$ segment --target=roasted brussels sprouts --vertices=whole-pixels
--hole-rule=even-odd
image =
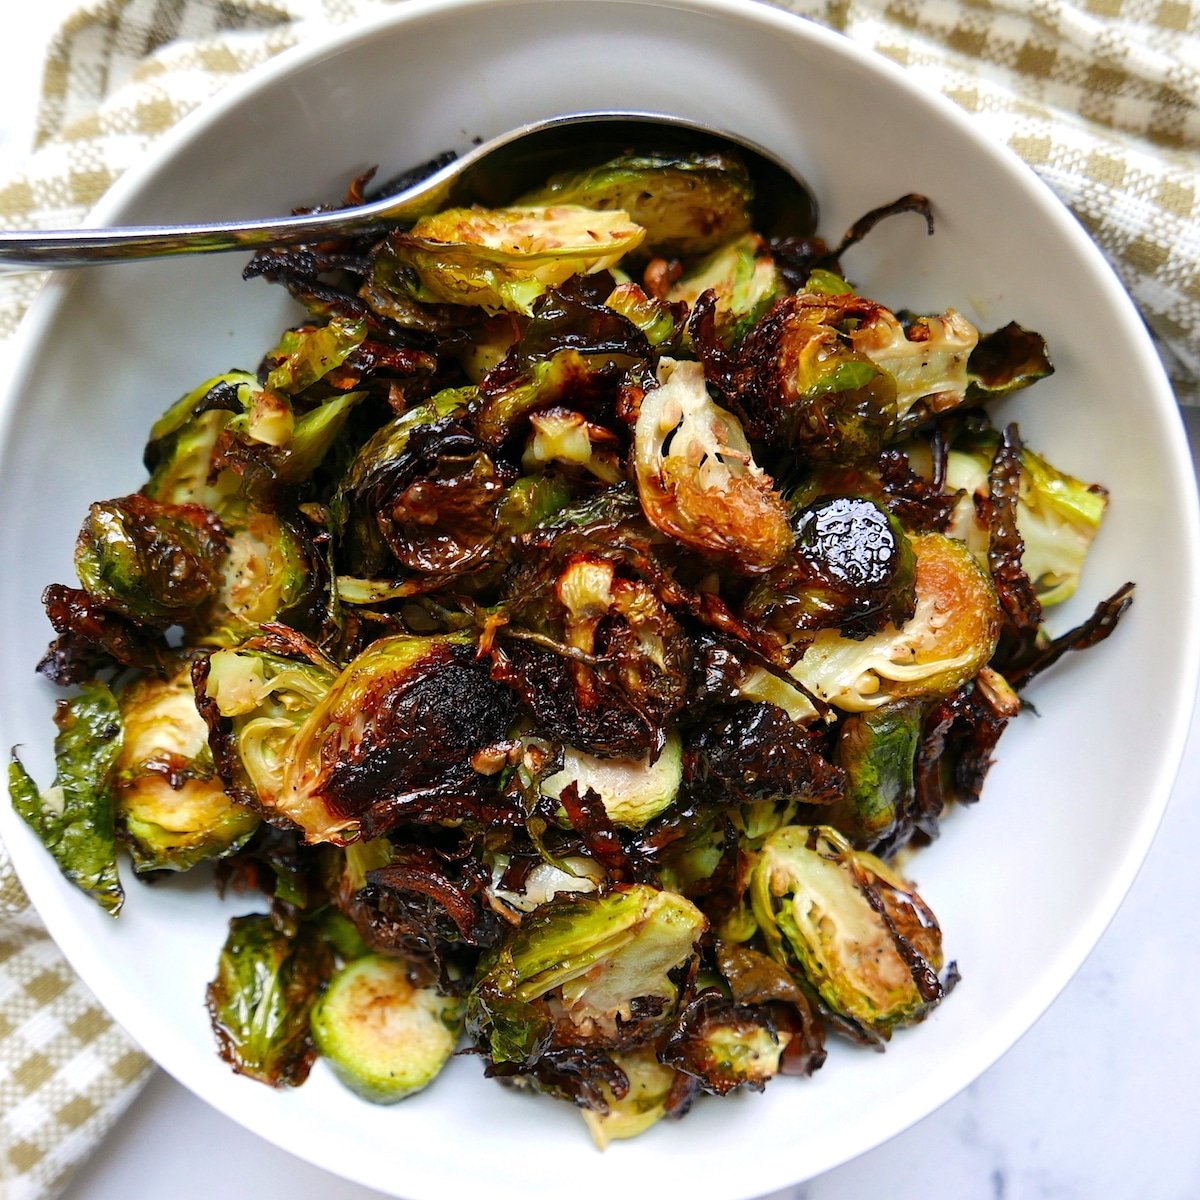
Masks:
[[[411,269],[410,296],[418,301],[476,306],[493,313],[506,310],[530,315],[534,301],[549,288],[562,284],[574,275],[606,270],[642,243],[646,232],[622,210],[602,212],[567,203],[491,210],[454,208],[419,220],[408,233],[390,237],[385,253],[399,266]]]
[[[850,637],[875,632],[890,621],[898,624],[914,615],[915,558],[908,538],[897,519],[871,500],[856,497],[830,497],[800,511],[793,520],[796,542],[792,555],[755,585],[747,599],[745,610],[752,617],[791,631],[837,627]]]
[[[1034,452],[1023,447],[1015,523],[1023,543],[1021,563],[1032,582],[1039,601],[1045,606],[1062,603],[1075,593],[1090,546],[1098,532],[1108,503],[1107,492],[1098,485],[1086,483],[1061,471]],[[1000,441],[997,431],[981,430],[956,440],[947,457],[945,483],[947,491],[961,493],[948,533],[964,541],[985,559],[989,540],[986,524],[979,519],[974,497],[989,495],[988,474]]]
[[[217,769],[234,796],[267,812],[279,809],[294,742],[309,715],[333,685],[337,677],[336,666],[260,648],[253,641],[242,647],[220,650],[199,661],[193,674],[199,710],[206,720]]]
[[[930,909],[885,860],[936,836],[947,805],[973,805],[1023,687],[1062,656],[1108,637],[1132,599],[1126,584],[1078,627],[1051,640],[1041,610],[1073,592],[1107,497],[1024,449],[1016,425],[994,430],[982,405],[1052,371],[1042,338],[1013,323],[983,337],[956,311],[917,316],[859,295],[839,260],[887,215],[933,209],[915,194],[866,213],[831,250],[763,164],[673,152],[670,138],[643,154],[601,143],[510,207],[431,211],[411,228],[256,253],[244,274],[282,285],[308,313],[249,371],[218,374],[173,404],[150,432],[141,491],[92,506],[75,551],[81,587],[51,584],[42,599],[56,636],[37,669],[55,683],[81,689],[58,707],[55,783],[40,791],[15,756],[9,771],[13,802],[70,878],[112,913],[123,903],[117,854],[162,883],[207,858],[223,895],[261,892],[267,912],[234,919],[207,1000],[220,1052],[236,1071],[275,1086],[301,1083],[318,1051],[358,1095],[387,1104],[428,1084],[466,1030],[486,1077],[574,1103],[601,1147],[707,1100],[822,1067],[827,1027],[876,1046],[930,1011],[957,977]],[[517,189],[474,175],[477,200],[506,204]],[[363,200],[367,175],[350,185],[345,204]]]
[[[324,378],[343,363],[362,343],[367,331],[365,319],[352,319],[335,315],[324,326],[307,326],[288,331],[278,346],[266,356],[270,369],[265,381],[265,389],[274,393],[298,394]]]
[[[785,292],[784,282],[765,241],[755,233],[748,232],[719,247],[687,271],[668,291],[667,298],[672,301],[683,301],[693,308],[701,295],[711,289],[714,293],[719,331],[729,343],[737,343]]]
[[[662,358],[658,368],[658,385],[643,398],[635,429],[635,473],[644,512],[653,525],[663,533],[748,573],[764,572],[777,564],[793,543],[787,509],[768,476],[757,465],[737,417],[714,404],[708,394],[701,364]]]
[[[472,811],[472,801],[488,789],[485,778],[470,765],[476,754],[505,739],[514,712],[510,695],[490,679],[487,669],[476,662],[474,639],[464,634],[423,637],[396,635],[376,640],[337,677],[288,743],[273,807],[298,824],[310,842],[345,842],[381,834],[401,820],[457,820]]]
[[[641,759],[599,758],[568,747],[564,752],[563,769],[541,781],[542,793],[557,799],[569,784],[575,784],[581,793],[592,789],[599,795],[609,817],[615,825],[635,829],[641,828],[668,808],[677,796],[683,777],[682,745],[678,733],[671,731],[660,754],[652,753]]]
[[[846,773],[845,797],[831,807],[824,819],[845,834],[858,849],[874,850],[892,836],[913,800],[916,765],[928,703],[918,700],[898,700],[882,707],[848,716],[840,725],[834,760]]]
[[[94,600],[122,616],[153,626],[165,627],[185,621],[215,594],[219,585],[218,563],[227,546],[223,529],[210,510],[197,505],[168,505],[137,494],[116,500],[93,504],[76,546],[75,566],[83,587]]]
[[[439,994],[436,989],[414,987],[404,961],[372,954],[349,963],[334,976],[312,1012],[311,1023],[315,1044],[341,1081],[363,1098],[379,1104],[394,1103],[426,1087],[435,1078],[453,1052],[462,1028],[463,1002]]]
[[[216,470],[215,457],[218,440],[234,412],[247,408],[259,383],[254,375],[238,370],[208,380],[176,402],[152,427],[144,458],[151,477],[142,490],[144,495],[162,503],[181,505],[198,504],[219,512],[225,501],[239,490],[241,480],[233,470]],[[209,407],[210,398],[221,407]]]
[[[671,974],[694,958],[694,946],[707,925],[702,913],[684,897],[636,884],[624,889],[568,900],[554,900],[535,909],[484,962],[468,1002],[467,1031],[495,1062],[532,1063],[551,1045],[614,1048],[640,1040],[669,1024],[680,992]]]
[[[260,820],[257,812],[232,800],[216,772],[208,741],[208,728],[196,708],[190,663],[186,662],[170,678],[143,676],[122,689],[118,698],[124,733],[120,753],[115,764],[114,791],[119,826],[129,845],[136,870],[142,872],[166,869],[187,870],[198,862],[237,851],[255,831]]]
[[[749,230],[753,186],[743,164],[733,156],[719,153],[681,156],[655,155],[623,156],[582,172],[554,176],[544,188],[522,197],[522,205],[577,205],[603,212],[622,210],[645,231],[645,252],[677,256],[705,254],[728,239]]]
[[[802,293],[779,300],[745,337],[738,350],[736,375],[733,384],[747,418],[747,433],[777,445],[791,447],[813,460],[851,463],[876,457],[889,438],[897,406],[897,382],[861,350],[855,349],[845,329],[874,320],[881,306],[852,294]]]
[[[949,694],[985,666],[997,644],[1001,626],[1001,614],[994,587],[964,544],[937,534],[921,534],[911,539],[916,559],[916,608],[913,616],[899,626],[891,625],[870,636],[857,641],[831,629],[823,629],[812,638],[791,674],[809,690],[840,709],[851,712],[867,711],[898,699],[913,697],[937,698]]]
[[[358,453],[342,480],[331,506],[334,527],[354,574],[370,575],[385,569],[391,554],[398,553],[417,562],[430,555],[447,569],[470,564],[490,530],[489,507],[497,501],[498,482],[492,462],[473,445],[454,420],[475,396],[475,389],[445,389],[379,428]],[[439,449],[449,450],[451,461],[441,486],[430,488],[430,501],[447,493],[454,509],[466,508],[468,534],[441,528],[440,509],[427,501],[422,511],[423,490],[422,465],[439,464]],[[423,460],[421,437],[434,432],[431,454]],[[443,536],[412,537],[412,533],[431,526]],[[484,501],[484,513],[471,512],[470,506],[478,500]]]
[[[519,889],[504,886],[510,861],[508,855],[497,855],[493,863],[492,883],[488,890],[489,902],[502,904],[508,911],[529,912],[561,894],[581,894],[594,892],[605,881],[605,872],[594,860],[578,855],[564,857],[555,864],[541,861],[522,874]]]
[[[967,399],[969,359],[979,340],[978,331],[961,315],[951,310],[940,316],[917,318],[905,327],[889,309],[877,307],[873,313],[854,328],[849,335],[850,345],[891,377],[897,389],[890,417],[889,440],[893,440],[904,430],[940,413],[962,406]]]
[[[197,645],[227,647],[239,645],[270,622],[302,618],[316,588],[312,542],[280,516],[249,506],[235,505],[222,522],[228,536],[228,550],[219,565],[219,583],[212,600],[190,620],[190,630]]]
[[[662,1051],[662,1061],[698,1079],[704,1090],[724,1096],[742,1085],[761,1092],[769,1080],[779,1073],[782,1055],[790,1038],[788,1032],[778,1030],[766,1009],[733,1004],[717,991],[698,996],[685,1010]]]
[[[598,1149],[604,1150],[611,1141],[636,1137],[668,1114],[668,1106],[678,1075],[673,1068],[659,1061],[652,1049],[632,1049],[627,1051],[614,1051],[609,1057],[623,1077],[626,1090],[618,1097],[610,1086],[604,1088],[605,1108],[585,1107],[580,1112]]]
[[[944,995],[937,973],[942,967],[941,933],[932,913],[911,887],[876,857],[854,851],[840,834],[826,826],[790,826],[768,836],[757,858],[750,883],[754,913],[772,956],[802,973],[829,1011],[872,1040],[888,1040],[896,1027],[921,1020]]]

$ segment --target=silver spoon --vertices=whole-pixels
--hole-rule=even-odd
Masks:
[[[314,214],[214,224],[10,232],[0,233],[0,268],[49,269],[186,254],[223,252],[328,240],[351,235],[377,233],[412,224],[416,219],[446,206],[477,202],[492,206],[508,203],[558,170],[589,158],[596,162],[626,151],[735,150],[747,166],[756,188],[755,223],[760,233],[807,236],[815,231],[817,205],[810,189],[792,170],[765,149],[745,139],[688,119],[637,112],[595,112],[559,116],[534,122],[487,141],[414,184],[364,204]]]

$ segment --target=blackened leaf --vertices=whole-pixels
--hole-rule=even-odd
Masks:
[[[317,1052],[311,1038],[309,1018],[312,1007],[332,968],[332,954],[318,932],[303,924],[293,937],[279,932],[268,915],[255,914],[231,920],[229,934],[220,957],[217,976],[208,987],[207,1006],[221,1056],[236,1071],[274,1087],[297,1086],[306,1079]]]
[[[991,400],[1011,393],[1053,373],[1054,368],[1049,358],[1046,344],[1041,335],[1023,328],[1014,321],[1006,326],[983,336],[970,356],[968,370],[971,380],[968,395],[970,401]]]
[[[1005,673],[1011,686],[1015,689],[1023,688],[1037,675],[1051,666],[1068,651],[1086,649],[1107,638],[1132,603],[1135,585],[1131,582],[1125,584],[1107,599],[1101,602],[1088,620],[1051,642],[1018,667],[1007,669]]]
[[[59,731],[55,741],[57,771],[54,785],[40,792],[14,753],[8,773],[13,806],[51,852],[65,877],[89,894],[106,910],[115,915],[121,907],[124,895],[117,871],[113,800],[109,779],[121,748],[122,727],[118,704],[106,684],[96,681],[85,685],[79,697],[59,703],[55,718]]]
[[[693,747],[702,777],[717,784],[738,801],[788,799],[828,805],[841,796],[845,782],[844,772],[824,758],[822,739],[799,726],[779,707],[770,703],[744,703],[735,707],[725,718],[712,721],[700,732]]]
[[[1005,633],[1019,648],[1036,637],[1042,618],[1042,607],[1030,578],[1022,564],[1024,544],[1017,522],[1022,464],[1022,445],[1015,425],[1009,425],[1003,433],[989,472],[989,496],[986,500],[976,497],[989,532],[988,564],[1005,617]]]
[[[170,656],[169,647],[158,630],[143,627],[108,609],[81,589],[53,583],[44,590],[42,598],[48,618],[59,636],[51,643],[36,670],[60,686],[86,682],[99,671],[114,665],[160,671]]]

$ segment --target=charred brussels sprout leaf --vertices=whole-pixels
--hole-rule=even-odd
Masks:
[[[659,386],[645,394],[635,428],[635,470],[643,511],[658,530],[750,574],[766,571],[776,564],[793,543],[785,504],[773,488],[771,479],[756,465],[738,418],[716,406],[708,395],[701,364],[663,358],[658,367]]]
[[[9,780],[13,807],[30,826],[55,859],[65,877],[93,897],[108,913],[117,914],[124,896],[117,869],[111,777],[122,743],[122,722],[116,701],[106,684],[96,681],[84,685],[78,697],[58,703],[55,719],[59,731],[55,741],[56,774],[54,784],[41,792],[15,756],[10,763]]]
[[[495,1062],[532,1063],[552,1045],[612,1048],[646,1038],[670,1022],[680,991],[671,974],[693,958],[695,944],[707,925],[703,914],[684,897],[639,885],[600,896],[593,895],[567,901],[555,900],[538,908],[484,961],[468,1003],[468,1032]]]
[[[163,627],[186,620],[216,593],[219,583],[218,562],[227,545],[221,525],[210,511],[198,505],[168,505],[136,494],[121,499],[93,504],[76,546],[75,565],[84,588],[92,598],[118,614],[149,625]]]
[[[729,154],[694,154],[686,156],[647,155],[619,157],[593,169],[553,177],[544,189],[525,195],[522,204],[578,205],[599,211],[624,210],[633,222],[646,229],[644,250],[653,253],[679,255],[703,254],[749,228],[753,186],[742,162]]]
[[[174,404],[152,428],[144,456],[151,478],[142,490],[145,495],[159,502],[180,505],[199,504],[217,511],[239,487],[239,478],[233,471],[214,470],[217,442],[233,414],[247,408],[259,386],[255,376],[246,372],[234,371],[210,379]]]
[[[273,1087],[298,1086],[306,1080],[317,1052],[310,1031],[310,1012],[333,966],[329,949],[314,929],[304,924],[293,937],[280,932],[268,916],[258,914],[232,919],[216,976],[207,990],[208,1011],[221,1056],[235,1071]]]
[[[196,706],[189,662],[168,679],[144,676],[122,689],[118,699],[125,734],[116,766],[115,793],[119,822],[138,871],[186,870],[203,860],[236,852],[260,824],[258,813],[233,801],[225,792],[222,780],[217,776],[208,741],[208,729]]]
[[[968,366],[971,378],[970,385],[973,399],[992,399],[1001,397],[1050,375],[1054,371],[1044,339],[1040,335],[1024,329],[1014,321],[984,337],[971,354]]]
[[[572,204],[497,209],[453,209],[420,219],[408,233],[391,237],[386,252],[396,263],[413,270],[411,293],[415,300],[480,307],[492,313],[503,310],[531,314],[534,301],[549,288],[556,287],[574,275],[607,269],[640,244],[646,233],[622,211],[598,212]]]
[[[927,704],[919,700],[900,700],[871,711],[850,715],[840,725],[834,759],[846,773],[845,798],[829,810],[825,819],[848,837],[858,849],[875,850],[894,834],[913,804],[916,762]]]
[[[828,827],[789,826],[774,833],[765,841],[754,867],[751,884],[754,913],[774,958],[799,970],[830,1012],[874,1040],[888,1040],[896,1027],[921,1020],[944,993],[936,973],[942,966],[941,935],[934,916],[913,889],[874,856],[853,851],[842,836]]]
[[[781,799],[828,804],[842,794],[843,780],[840,770],[825,760],[821,735],[798,726],[780,707],[770,703],[748,703],[735,706],[726,717],[716,717],[697,735],[692,750],[700,777],[744,803]]]
[[[453,1052],[462,1027],[463,1001],[441,995],[435,989],[414,987],[403,960],[374,955],[357,959],[338,971],[312,1012],[311,1024],[316,1046],[345,1085],[371,1102],[385,1104],[397,1102],[431,1084]]]

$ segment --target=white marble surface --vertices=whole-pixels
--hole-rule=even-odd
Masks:
[[[809,1183],[777,1194],[771,1200],[1100,1200],[1197,1200],[1200,1196],[1200,1026],[1191,1012],[1200,988],[1198,941],[1200,875],[1195,866],[1200,843],[1200,721],[1195,724],[1171,804],[1145,866],[1113,923],[1080,972],[1040,1021],[1015,1047],[966,1091],[889,1143]],[[203,1200],[232,1190],[264,1199],[371,1200],[382,1194],[343,1181],[294,1159],[226,1119],[160,1073],[69,1186],[63,1200],[120,1200],[157,1194],[179,1200]],[[6,63],[0,75],[0,175],[18,161],[28,148],[42,47],[72,0],[44,0],[34,8],[3,0]],[[1200,411],[1186,415],[1194,454],[1200,453]]]

